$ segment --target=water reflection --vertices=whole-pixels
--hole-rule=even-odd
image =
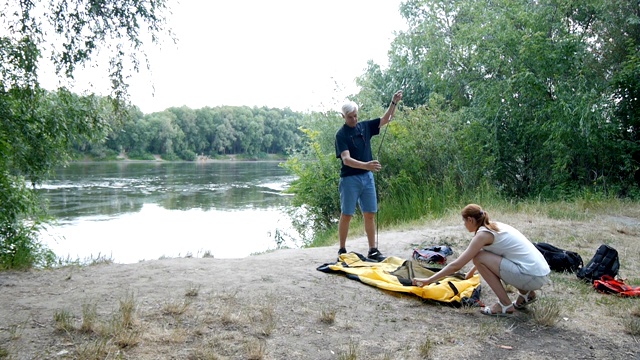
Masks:
[[[282,192],[292,179],[276,162],[227,162],[205,163],[158,163],[152,162],[130,163],[112,162],[114,163],[74,163],[63,169],[59,169],[54,179],[42,185],[41,191],[49,199],[51,212],[61,219],[95,215],[116,215],[131,212],[140,211],[143,203],[156,203],[169,210],[186,210],[196,208],[205,210],[218,209],[267,208],[277,206],[288,206],[289,200]]]
[[[274,248],[277,240],[284,241],[286,246],[297,246],[298,238],[286,214],[290,199],[283,191],[293,179],[276,162],[220,162],[198,163],[134,162],[111,162],[107,163],[75,163],[58,170],[54,178],[39,189],[49,203],[50,213],[58,219],[58,223],[43,234],[43,238],[59,256],[84,259],[99,254],[112,256],[116,262],[132,262],[164,256],[183,256],[187,253],[196,254],[209,251],[216,257],[240,257]],[[284,234],[286,239],[275,239]]]

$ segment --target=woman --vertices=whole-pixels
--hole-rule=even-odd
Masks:
[[[474,266],[467,275],[467,279],[473,276],[476,269],[498,297],[499,302],[491,307],[484,307],[481,311],[485,315],[503,316],[511,314],[517,309],[522,309],[538,299],[534,290],[538,290],[549,281],[548,277],[550,269],[544,257],[526,237],[516,229],[506,224],[490,221],[488,213],[477,204],[469,204],[461,212],[466,229],[475,234],[467,248],[459,257],[429,278],[413,278],[413,284],[417,286],[425,286],[458,271],[472,259]],[[516,301],[512,303],[501,281],[516,287],[520,291]]]

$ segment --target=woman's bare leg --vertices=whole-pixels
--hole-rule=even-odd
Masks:
[[[487,251],[480,251],[473,259],[474,264],[480,274],[497,296],[501,304],[506,305],[512,303],[502,283],[499,275],[500,265],[503,258],[500,256]],[[499,309],[493,308],[494,312]]]

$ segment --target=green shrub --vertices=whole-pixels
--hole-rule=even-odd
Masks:
[[[155,157],[151,154],[143,151],[137,150],[133,150],[128,153],[128,157],[131,159],[136,160],[155,160]]]
[[[0,202],[3,211],[0,211],[0,269],[27,269],[38,266],[48,266],[54,263],[56,256],[39,241],[38,236],[44,216],[38,197],[32,188],[28,187],[23,178],[11,176],[0,172]],[[25,218],[25,214],[30,214],[31,218]]]
[[[172,152],[164,154],[161,155],[161,156],[163,160],[170,161],[175,161],[180,160],[180,157],[176,154]]]
[[[333,154],[327,155],[320,151],[321,145],[318,141],[318,132],[310,130],[302,130],[309,136],[310,144],[308,151],[312,152],[314,160],[310,160],[308,153],[299,153],[289,158],[284,165],[289,171],[297,176],[287,191],[294,194],[292,201],[292,214],[293,223],[299,233],[303,234],[310,230],[317,232],[324,230],[332,226],[340,216],[340,203],[338,190],[339,176],[339,162]]]
[[[115,160],[119,154],[120,153],[116,151],[108,148],[102,145],[98,145],[92,147],[90,152],[89,153],[91,157],[95,160],[103,160],[101,161],[110,160]]]
[[[180,160],[181,159],[187,161],[193,161],[197,160],[197,154],[194,152],[190,150],[184,150],[179,153]]]
[[[38,240],[38,232],[39,226],[17,224],[10,228],[4,228],[0,229],[2,241],[0,243],[0,269],[29,269],[35,267],[47,267],[55,264],[56,258],[54,253]]]

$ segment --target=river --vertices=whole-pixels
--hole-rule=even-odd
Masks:
[[[41,232],[41,240],[61,258],[85,262],[101,257],[109,258],[117,263],[129,263],[165,257],[210,256],[217,258],[239,258],[285,246],[300,247],[300,237],[292,227],[287,211],[290,207],[290,196],[283,192],[294,178],[275,162],[248,162],[236,161],[214,162],[159,162],[90,162],[74,163],[56,170],[55,175],[38,189],[49,204],[49,211],[56,221]]]

